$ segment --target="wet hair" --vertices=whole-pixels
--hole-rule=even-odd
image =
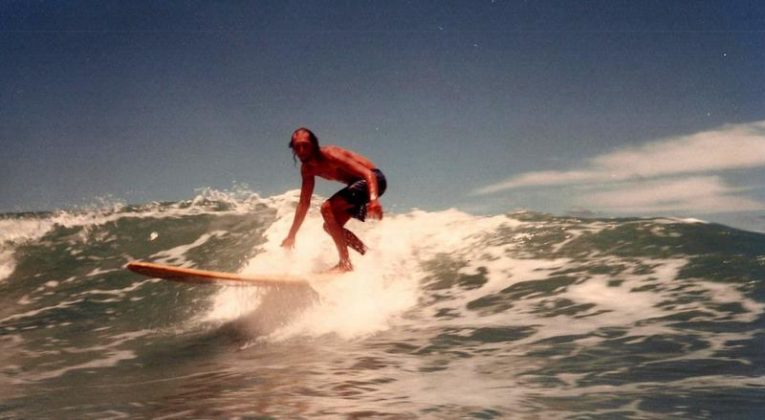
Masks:
[[[313,157],[318,160],[321,160],[320,148],[317,136],[309,129],[302,127],[294,131],[288,144],[289,148],[293,149],[293,160],[296,164],[297,161],[293,143],[296,136],[300,133],[304,133],[308,134],[308,137],[313,149]]]

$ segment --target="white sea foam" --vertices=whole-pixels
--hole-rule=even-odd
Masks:
[[[0,245],[0,280],[3,280],[7,278],[12,274],[15,269],[15,261],[13,258],[13,249],[2,249]]]
[[[520,259],[509,256],[530,234],[518,236],[516,242],[497,246],[487,245],[484,238],[502,227],[516,228],[534,223],[520,222],[507,216],[477,217],[454,210],[427,213],[415,210],[409,213],[387,217],[383,222],[362,224],[352,220],[348,226],[372,247],[364,258],[352,254],[356,270],[330,281],[313,281],[312,286],[321,296],[320,302],[308,308],[300,318],[273,334],[273,339],[301,335],[313,336],[333,333],[344,338],[363,337],[389,328],[393,323],[408,322],[401,317],[425,295],[419,283],[427,274],[419,264],[440,254],[451,255],[468,263],[457,272],[469,275],[482,272],[488,281],[479,288],[468,290],[457,289],[438,291],[445,303],[433,305],[427,312],[430,319],[441,309],[450,308],[456,310],[460,316],[438,322],[458,326],[544,325],[532,340],[568,334],[588,334],[599,328],[632,324],[639,320],[671,315],[672,311],[658,305],[670,295],[653,291],[637,292],[633,290],[654,279],[672,281],[687,260],[643,260],[655,268],[650,274],[627,274],[618,287],[609,283],[612,278],[606,275],[592,275],[587,280],[558,290],[557,298],[569,299],[578,304],[592,304],[591,317],[585,311],[577,323],[561,323],[557,317],[538,317],[538,309],[554,303],[543,293],[528,296],[515,304],[517,308],[492,315],[478,314],[465,309],[468,303],[521,282],[545,279],[557,270],[573,267],[569,259]],[[257,256],[247,263],[241,271],[245,273],[287,273],[306,276],[333,265],[337,258],[333,243],[321,227],[323,222],[315,209],[311,212],[299,234],[296,249],[287,252],[279,246],[290,227],[293,208],[286,199],[279,208],[279,217],[266,233],[267,240]],[[260,304],[255,290],[227,289],[217,295],[208,315],[209,320],[240,316]],[[731,286],[719,286],[726,291],[717,297],[742,298],[744,307],[753,311],[742,318],[750,318],[764,309],[746,299]],[[583,233],[596,233],[611,226],[607,223],[594,223],[571,232],[565,243],[573,240]],[[655,325],[632,330],[638,333],[659,333],[662,327]]]
[[[116,296],[118,301],[127,297],[129,293],[139,289],[145,285],[155,283],[155,279],[147,279],[145,280],[137,281],[132,283],[128,286],[120,289],[111,289],[107,290],[101,289],[90,289],[79,293],[74,296],[78,297],[82,297],[92,295],[107,295]]]
[[[53,222],[49,219],[0,219],[0,244],[8,242],[16,243],[36,239],[41,237],[51,229]]]
[[[426,275],[419,264],[439,254],[464,249],[470,243],[479,244],[484,233],[495,231],[501,224],[516,225],[522,224],[505,216],[489,217],[477,217],[454,210],[428,213],[416,210],[406,214],[390,215],[380,222],[370,221],[364,224],[352,220],[347,226],[371,247],[365,256],[352,255],[355,270],[328,281],[315,279],[311,280],[311,273],[332,267],[338,259],[334,245],[322,228],[323,222],[314,205],[299,232],[295,249],[288,251],[280,246],[290,227],[294,210],[294,198],[288,193],[278,205],[277,219],[265,233],[267,241],[261,247],[259,254],[248,262],[241,271],[248,274],[283,273],[306,276],[320,296],[320,301],[306,309],[298,319],[270,335],[274,339],[283,339],[296,336],[314,336],[334,334],[347,339],[360,338],[386,329],[400,320],[407,310],[414,307],[420,297],[420,280]],[[223,289],[215,297],[207,319],[218,320],[239,316],[256,308],[260,302],[257,291],[238,289]]]
[[[149,257],[150,260],[160,263],[170,263],[182,266],[186,265],[185,259],[185,255],[188,251],[201,246],[211,239],[225,235],[226,231],[213,231],[211,232],[202,234],[200,237],[190,244],[181,245],[167,250],[163,250],[154,254]]]
[[[0,323],[4,323],[21,319],[32,317],[44,312],[53,311],[59,309],[68,308],[82,302],[81,298],[80,299],[72,300],[64,301],[60,302],[55,305],[48,306],[28,311],[23,313],[19,313],[8,316],[2,319],[0,319]],[[23,300],[27,297],[23,297],[19,303],[24,304]]]
[[[24,243],[38,239],[45,235],[53,226],[53,222],[48,219],[0,219],[0,280],[6,279],[12,274],[15,269],[16,263],[13,255],[17,246]]]
[[[57,369],[46,369],[45,371],[25,376],[24,379],[15,380],[18,383],[27,383],[31,381],[41,381],[59,377],[69,372],[78,370],[91,369],[101,369],[115,366],[122,361],[136,358],[136,353],[132,350],[118,348],[131,341],[136,340],[156,332],[151,330],[140,330],[120,334],[110,337],[111,341],[105,344],[97,345],[84,348],[66,347],[56,351],[60,352],[74,354],[93,354],[95,357],[85,362],[61,367]]]

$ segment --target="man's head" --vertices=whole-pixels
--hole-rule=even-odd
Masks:
[[[303,163],[314,158],[319,160],[321,157],[318,139],[312,131],[306,128],[302,127],[293,132],[289,146],[293,151],[293,157],[297,156]]]

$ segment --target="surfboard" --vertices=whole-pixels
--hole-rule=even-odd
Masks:
[[[283,275],[243,275],[232,273],[196,269],[146,262],[134,261],[127,264],[126,268],[132,271],[145,276],[165,279],[183,283],[227,285],[233,286],[302,287],[310,286],[305,278]]]

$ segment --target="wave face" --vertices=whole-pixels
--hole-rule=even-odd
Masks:
[[[765,413],[765,235],[680,219],[582,219],[523,212],[484,218],[456,211],[391,213],[381,222],[348,224],[371,247],[366,256],[351,255],[357,271],[324,282],[309,275],[334,265],[337,255],[314,206],[298,236],[297,247],[289,253],[279,247],[291,223],[298,192],[272,197],[207,191],[191,200],[66,212],[0,215],[0,417],[198,417],[265,416],[288,417],[513,418],[762,418]],[[141,277],[122,268],[133,259],[241,273],[288,273],[308,276],[313,289],[291,290],[188,285]]]

